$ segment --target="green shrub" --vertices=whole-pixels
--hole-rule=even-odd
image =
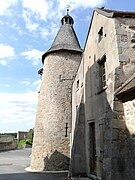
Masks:
[[[26,139],[22,140],[20,140],[18,144],[18,148],[21,149],[25,147],[26,143]]]
[[[25,142],[26,144],[31,145],[32,145],[32,139],[28,138],[27,138]]]
[[[19,149],[25,148],[26,144],[31,145],[32,145],[32,139],[28,138],[27,138],[23,140],[21,140],[19,141],[18,146]]]

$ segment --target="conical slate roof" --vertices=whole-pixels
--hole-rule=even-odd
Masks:
[[[68,15],[67,15],[63,17],[61,21],[62,25],[58,32],[50,49],[44,54],[43,53],[42,60],[43,62],[45,57],[45,56],[50,53],[56,51],[63,50],[67,50],[74,51],[82,53],[82,49],[81,48],[77,37],[74,30],[73,25],[74,22],[72,17]]]

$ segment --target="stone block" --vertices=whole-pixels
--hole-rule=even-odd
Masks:
[[[119,173],[115,172],[112,172],[111,176],[111,180],[119,180]]]
[[[122,54],[122,48],[120,46],[118,49],[118,53],[121,54]]]
[[[112,131],[112,140],[117,140],[119,137],[119,129],[117,128],[113,128]]]
[[[121,35],[126,36],[127,35],[127,31],[125,29],[121,28],[117,28],[116,31],[116,35]]]
[[[131,180],[134,180],[135,178],[135,170],[132,170],[131,173]]]
[[[115,158],[117,157],[118,159],[119,155],[119,142],[117,141],[112,141],[112,157]]]
[[[120,172],[124,172],[126,169],[126,161],[124,157],[120,157],[122,158],[118,158],[116,162],[117,162],[118,170]]]
[[[122,62],[129,62],[130,60],[129,56],[122,54],[120,54],[119,57],[119,61]]]
[[[112,124],[112,128],[119,128],[119,123],[118,119],[114,118],[113,117]]]
[[[107,173],[107,172],[111,172],[111,168],[112,170],[111,165],[111,159],[109,158],[104,158],[103,163],[103,171]]]
[[[132,177],[130,173],[125,173],[127,172],[123,173],[120,173],[119,176],[119,180],[133,180]]]
[[[112,151],[111,144],[109,143],[104,143],[104,153],[103,151],[104,155],[104,158],[108,158],[111,157]]]
[[[111,132],[111,130],[110,129],[106,129],[104,133],[104,138],[107,142],[107,140],[111,140],[111,135],[112,137]]]
[[[118,158],[112,158],[111,163],[112,172],[115,173],[113,172],[118,173],[119,171],[119,169]]]

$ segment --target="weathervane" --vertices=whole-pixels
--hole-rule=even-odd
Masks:
[[[69,15],[69,11],[70,5],[67,5],[67,15]]]

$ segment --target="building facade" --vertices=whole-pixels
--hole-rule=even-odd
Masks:
[[[114,11],[103,9],[96,9],[94,10],[83,54],[83,63],[81,63],[79,70],[82,69],[80,75],[80,71],[78,71],[73,87],[73,106],[74,110],[72,111],[73,115],[72,123],[77,124],[79,115],[77,114],[79,110],[81,116],[83,110],[79,109],[75,112],[75,107],[79,108],[82,104],[81,98],[83,99],[84,111],[83,123],[85,124],[85,128],[83,134],[85,134],[85,146],[84,151],[86,155],[86,171],[88,176],[97,179],[110,180],[119,179],[131,180],[135,179],[134,163],[135,157],[135,141],[134,137],[135,131],[135,71],[135,40],[134,42],[135,34],[135,12],[128,12]],[[72,132],[76,132],[76,128],[72,125]],[[78,84],[80,81],[80,86],[78,89]]]
[[[50,50],[43,55],[43,61],[44,65],[42,79],[35,129],[34,146],[33,144],[31,167],[32,169],[45,170],[62,170],[69,169],[69,176],[87,176],[94,179],[111,180],[131,180],[135,179],[135,12],[116,11],[96,8],[93,12],[83,54],[73,29],[69,31],[73,24],[73,19],[68,15],[63,17],[61,29],[58,33]],[[72,113],[71,111],[72,104]]]

